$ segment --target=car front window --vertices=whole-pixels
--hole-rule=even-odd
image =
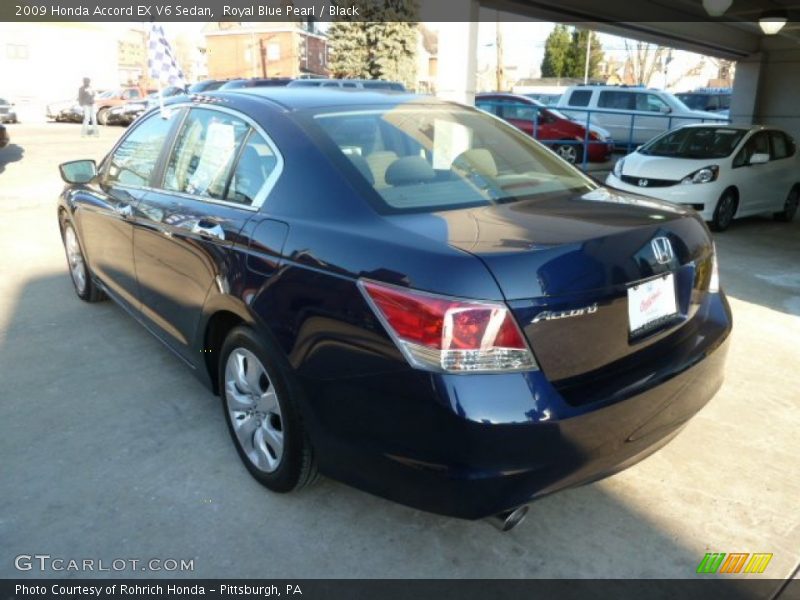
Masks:
[[[115,184],[140,187],[149,185],[151,177],[156,167],[157,161],[168,136],[170,129],[180,113],[174,110],[166,120],[159,114],[152,115],[144,120],[133,129],[115,150],[109,161],[104,183],[111,185]]]
[[[558,193],[584,193],[597,187],[590,179],[514,128],[474,110],[407,103],[392,108],[316,115],[313,121],[351,162],[355,172],[370,183],[381,201],[377,208],[391,212],[430,211],[510,202]]]
[[[719,127],[685,127],[668,133],[655,139],[638,150],[640,154],[690,159],[723,158],[731,154],[744,136],[745,131],[736,129]]]

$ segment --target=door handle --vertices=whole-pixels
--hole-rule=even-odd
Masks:
[[[115,213],[122,217],[122,218],[127,219],[133,216],[133,210],[130,204],[121,204],[119,205],[115,205],[113,209]]]
[[[209,220],[200,220],[193,225],[192,232],[206,238],[211,238],[221,240],[225,240],[225,236],[224,231],[220,224]]]

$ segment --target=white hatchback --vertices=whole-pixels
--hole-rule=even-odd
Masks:
[[[748,126],[699,124],[685,126],[662,135],[618,161],[606,180],[607,186],[693,207],[717,231],[726,230],[734,218],[771,212],[778,220],[791,221],[797,212],[800,195],[800,163],[793,138],[781,130],[760,126]]]

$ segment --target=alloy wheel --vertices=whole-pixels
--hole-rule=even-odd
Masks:
[[[572,164],[575,164],[577,161],[577,150],[575,146],[571,145],[561,145],[556,148],[556,153],[563,159]]]
[[[224,385],[226,404],[232,426],[240,446],[252,465],[261,471],[271,473],[279,468],[284,452],[284,430],[281,409],[276,390],[260,360],[251,351],[238,346],[229,355],[225,366]]]
[[[720,199],[718,209],[718,221],[721,229],[726,229],[730,224],[733,218],[735,207],[735,200],[731,194],[726,194]]]
[[[67,225],[64,234],[64,240],[68,261],[71,276],[76,289],[79,295],[83,295],[86,289],[87,279],[86,268],[81,250],[74,230],[71,225]]]
[[[796,213],[797,213],[798,207],[800,203],[800,191],[796,188],[792,190],[787,198],[784,209],[784,216],[785,220],[789,221],[793,220]]]

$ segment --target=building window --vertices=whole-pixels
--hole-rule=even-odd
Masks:
[[[28,47],[27,45],[19,44],[7,44],[7,57],[10,59],[29,59]]]
[[[269,43],[267,46],[267,59],[272,61],[276,60],[280,60],[280,54],[281,56],[280,47],[280,43]]]

